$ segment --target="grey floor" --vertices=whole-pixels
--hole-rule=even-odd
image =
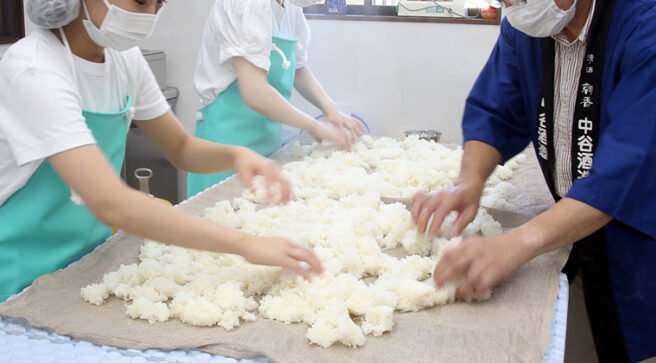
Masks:
[[[583,293],[580,278],[577,277],[570,286],[569,297],[568,318],[566,340],[565,359],[565,363],[579,363],[596,362],[598,361],[594,345],[583,298]]]

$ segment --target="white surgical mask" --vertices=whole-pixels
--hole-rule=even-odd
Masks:
[[[568,10],[563,10],[558,7],[553,0],[527,0],[526,4],[517,5],[511,6],[505,9],[505,13],[508,20],[513,27],[532,37],[542,38],[551,36],[560,33],[575,15],[576,7],[576,0]]]
[[[92,22],[86,4],[86,0],[82,0],[84,9],[87,19],[82,21],[91,39],[98,45],[104,48],[110,48],[119,51],[123,51],[135,47],[141,42],[150,37],[156,25],[159,15],[135,13],[127,11],[117,6],[110,4],[108,0],[103,0],[108,9],[107,14],[102,23],[100,29]]]
[[[306,7],[317,4],[320,1],[316,0],[286,0],[288,1],[292,4],[299,7]]]

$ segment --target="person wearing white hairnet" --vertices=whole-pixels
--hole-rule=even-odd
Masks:
[[[511,275],[533,258],[563,246],[572,245],[572,252],[564,270],[570,281],[578,274],[581,278],[586,305],[599,362],[638,362],[656,355],[656,184],[656,0],[505,0],[506,14],[496,46],[468,97],[462,123],[465,145],[460,176],[456,187],[435,193],[420,193],[415,196],[413,214],[420,232],[436,233],[448,213],[458,212],[453,232],[458,235],[476,214],[485,182],[496,166],[520,152],[531,142],[556,204],[522,226],[500,236],[470,239],[446,253],[433,272],[438,286],[453,278],[462,277],[460,295],[486,291]]]
[[[137,45],[151,35],[164,5],[161,0],[32,0],[26,3],[28,15],[40,28],[8,49],[0,64],[0,302],[22,290],[39,276],[64,267],[92,250],[111,234],[111,225],[153,240],[201,250],[240,254],[253,263],[278,265],[292,269],[309,278],[312,271],[321,272],[320,263],[310,250],[287,239],[254,237],[183,213],[127,186],[117,176],[123,162],[128,127],[133,120],[177,167],[196,173],[212,173],[236,169],[248,185],[254,175],[264,175],[270,186],[280,185],[284,203],[289,197],[289,186],[274,163],[245,148],[218,144],[191,137],[187,134],[171,111]]]
[[[200,97],[203,108],[199,111],[195,135],[206,140],[248,147],[266,157],[281,147],[281,123],[307,130],[317,138],[329,140],[346,149],[359,138],[364,129],[364,125],[349,115],[343,113],[321,87],[307,65],[310,42],[310,30],[301,7],[317,3],[312,0],[216,0],[206,24],[195,73],[195,87]],[[230,172],[212,175],[188,174],[187,195],[191,196],[228,177]],[[300,111],[288,102],[294,88],[307,100],[323,112],[326,122],[321,122]]]

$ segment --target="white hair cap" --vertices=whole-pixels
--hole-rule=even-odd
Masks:
[[[78,17],[80,9],[80,0],[28,0],[26,6],[26,11],[29,18],[32,22],[41,27],[48,29],[54,29],[62,27],[69,24]]]

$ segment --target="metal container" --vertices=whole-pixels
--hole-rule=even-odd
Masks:
[[[419,139],[437,142],[440,140],[442,133],[436,130],[426,129],[417,129],[415,130],[408,130],[404,132],[406,137],[416,135],[420,138]]]
[[[140,168],[147,168],[151,170],[153,174],[150,183],[150,193],[155,197],[167,200],[174,204],[178,203],[184,199],[184,196],[180,195],[178,184],[178,171],[166,158],[157,146],[147,137],[143,131],[133,124],[128,133],[127,137],[126,156],[123,177],[130,186],[136,189],[140,189],[140,182],[135,176],[135,171]],[[162,91],[174,112],[179,93],[177,88],[170,87]]]
[[[141,49],[142,53],[144,57],[148,63],[156,79],[158,84],[161,89],[165,89],[167,86],[166,63],[166,55],[163,51],[157,50],[149,50]]]
[[[135,175],[136,169],[145,168],[152,170],[152,181],[150,181],[150,193],[155,197],[167,200],[172,203],[179,203],[182,199],[178,189],[178,171],[166,158],[156,145],[133,123],[127,135],[126,157],[122,175],[127,184],[136,189],[140,189],[140,182]],[[174,113],[179,95],[179,89],[172,87],[167,87],[166,66],[166,55],[162,50],[141,50],[159,85]]]

